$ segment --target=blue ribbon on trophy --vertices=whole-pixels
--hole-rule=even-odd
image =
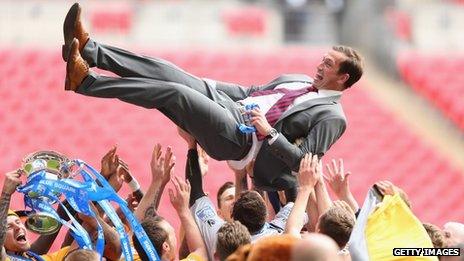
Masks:
[[[252,104],[247,104],[243,106],[244,110],[243,116],[245,120],[246,124],[239,124],[238,128],[240,132],[244,133],[245,134],[256,132],[256,126],[255,128],[252,124],[251,126],[251,120],[250,111],[256,108],[259,108],[259,105],[255,103],[250,103]]]
[[[110,202],[115,202],[120,208],[150,260],[160,260],[154,247],[140,224],[128,207],[126,202],[118,195],[104,177],[88,164],[81,160],[70,160],[55,151],[39,151],[28,156],[24,161],[23,167],[27,175],[27,183],[17,189],[24,194],[25,205],[33,210],[37,214],[30,216],[49,226],[42,227],[35,222],[31,222],[29,229],[42,234],[50,234],[55,232],[61,227],[55,224],[61,223],[69,228],[80,248],[92,249],[99,252],[102,257],[104,246],[104,239],[103,230],[97,219],[97,238],[95,247],[87,232],[72,215],[66,206],[60,201],[60,197],[64,197],[72,208],[77,212],[97,218],[90,205],[91,201],[97,202],[112,222],[120,237],[121,247],[126,260],[133,260],[132,251],[128,234],[124,231],[124,226]],[[70,219],[69,222],[62,219],[53,207],[56,203],[60,204]]]

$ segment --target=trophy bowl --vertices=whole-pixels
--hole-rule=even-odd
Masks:
[[[31,210],[20,210],[14,212],[19,216],[21,220],[25,225],[28,230],[41,235],[48,235],[53,234],[60,229],[61,225],[57,220],[49,216],[42,213],[37,213]]]
[[[55,175],[59,178],[67,178],[69,174],[67,170],[67,165],[72,161],[62,154],[58,152],[54,151],[37,151],[26,156],[22,161],[22,168],[28,178],[32,174],[42,170],[46,170],[47,174]]]
[[[34,174],[44,171],[44,178],[50,180],[56,180],[64,178],[69,178],[68,168],[71,162],[67,157],[60,153],[55,151],[38,151],[33,153],[32,153],[25,157],[22,162],[22,168],[26,177],[27,177],[28,183],[34,176]],[[61,225],[58,221],[46,213],[31,211],[24,211],[23,215],[26,218],[25,223],[26,228],[31,231],[42,235],[48,235],[54,233],[60,229]],[[48,202],[48,203],[53,204],[57,201],[41,195],[40,191],[30,191],[24,196],[31,198]],[[61,191],[53,191],[57,199],[61,196]]]

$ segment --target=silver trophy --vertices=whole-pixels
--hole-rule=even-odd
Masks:
[[[28,180],[28,182],[33,173],[34,174],[40,171],[44,171],[47,179],[55,180],[69,177],[68,167],[69,167],[71,161],[67,157],[60,153],[55,151],[38,151],[33,153],[32,153],[25,157],[22,162],[22,168]],[[25,223],[26,228],[29,230],[42,235],[52,234],[56,232],[60,229],[61,225],[58,221],[46,213],[36,212],[32,211],[27,214],[27,217]],[[51,204],[57,203],[56,202],[46,197],[41,196],[40,193],[31,191],[25,196],[49,202]],[[56,190],[55,194],[58,199],[61,195],[60,192]]]

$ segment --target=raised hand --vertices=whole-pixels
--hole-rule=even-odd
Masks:
[[[346,172],[345,174],[343,159],[339,159],[337,165],[337,160],[333,159],[331,164],[326,164],[326,168],[328,173],[328,175],[324,177],[326,181],[329,185],[333,191],[339,198],[344,196],[350,192],[349,184],[349,180],[348,178],[351,174],[351,172]]]
[[[133,212],[136,210],[140,202],[138,200],[131,192],[130,195],[129,193],[126,199],[126,202],[130,210]]]
[[[313,189],[316,184],[318,181],[318,176],[320,173],[319,171],[320,167],[320,163],[317,155],[312,155],[312,153],[308,153],[310,154],[306,154],[300,162],[299,174],[298,176],[300,188]]]
[[[168,146],[165,152],[165,158],[163,168],[164,173],[163,175],[164,179],[162,181],[166,184],[168,183],[172,175],[175,164],[176,159],[172,152],[172,148],[169,146]]]
[[[22,170],[18,169],[19,170],[12,171],[5,174],[5,178],[2,193],[3,193],[9,196],[10,195],[11,195],[15,192],[17,187],[22,184],[22,182],[20,178],[22,173]]]
[[[178,130],[178,134],[186,141],[189,148],[190,149],[194,149],[196,146],[196,139],[192,136],[186,131],[179,127],[176,129]]]
[[[245,169],[248,176],[252,179],[254,178],[254,169],[255,159],[252,159],[254,160],[250,160],[252,161],[246,165]]]
[[[119,165],[117,169],[117,174],[124,182],[129,183],[132,179],[133,178],[129,168],[128,164],[125,162],[120,158],[119,159]]]
[[[396,187],[392,182],[388,181],[380,181],[376,183],[375,184],[383,195],[391,195],[391,196],[395,195],[398,191]]]
[[[348,177],[352,174],[349,172],[345,172],[343,159],[339,159],[337,165],[337,162],[334,158],[331,163],[326,165],[328,175],[324,177],[326,181],[337,196],[341,200],[345,201],[350,207],[353,212],[358,212],[359,206],[356,200],[350,190],[349,181]]]
[[[197,146],[197,148],[199,159],[198,157],[199,162],[200,170],[203,177],[206,175],[207,175],[209,167],[208,165],[210,157],[209,156],[204,149],[199,146]]]
[[[159,182],[164,185],[168,183],[170,179],[173,168],[175,164],[175,157],[173,156],[171,147],[167,147],[164,158],[162,155],[161,146],[160,144],[156,144],[153,150],[150,166],[151,166],[152,178],[152,182]]]
[[[117,154],[116,153],[117,147],[116,145],[108,151],[103,157],[101,160],[101,175],[102,175],[107,179],[109,179],[111,175],[116,173],[117,168],[119,165],[119,159]]]
[[[171,203],[178,213],[182,212],[183,211],[189,211],[189,202],[190,192],[191,188],[189,183],[188,180],[184,181],[175,175],[174,178],[170,180],[173,184],[175,189],[175,192],[171,189],[168,190]]]

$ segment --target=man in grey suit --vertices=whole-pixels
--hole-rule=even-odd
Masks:
[[[147,108],[156,108],[170,119],[177,125],[191,134],[210,156],[218,160],[229,160],[230,165],[235,168],[243,168],[254,159],[254,183],[259,188],[270,191],[290,189],[296,187],[296,179],[292,172],[298,170],[300,160],[309,152],[322,156],[343,133],[346,127],[346,119],[339,101],[342,92],[359,80],[363,72],[362,61],[358,53],[350,47],[340,46],[333,47],[323,58],[317,69],[314,79],[304,75],[283,75],[263,86],[253,86],[247,89],[239,85],[198,78],[164,60],[137,55],[121,49],[101,44],[91,39],[82,25],[80,18],[81,7],[75,3],[69,11],[64,22],[64,34],[63,57],[67,63],[67,68],[65,89],[89,96],[108,98],[117,98],[126,102]],[[89,66],[111,71],[121,77],[108,77],[99,75],[89,70]],[[237,128],[241,124],[256,127],[256,133],[244,133]],[[245,112],[245,105],[258,104],[259,108]]]

